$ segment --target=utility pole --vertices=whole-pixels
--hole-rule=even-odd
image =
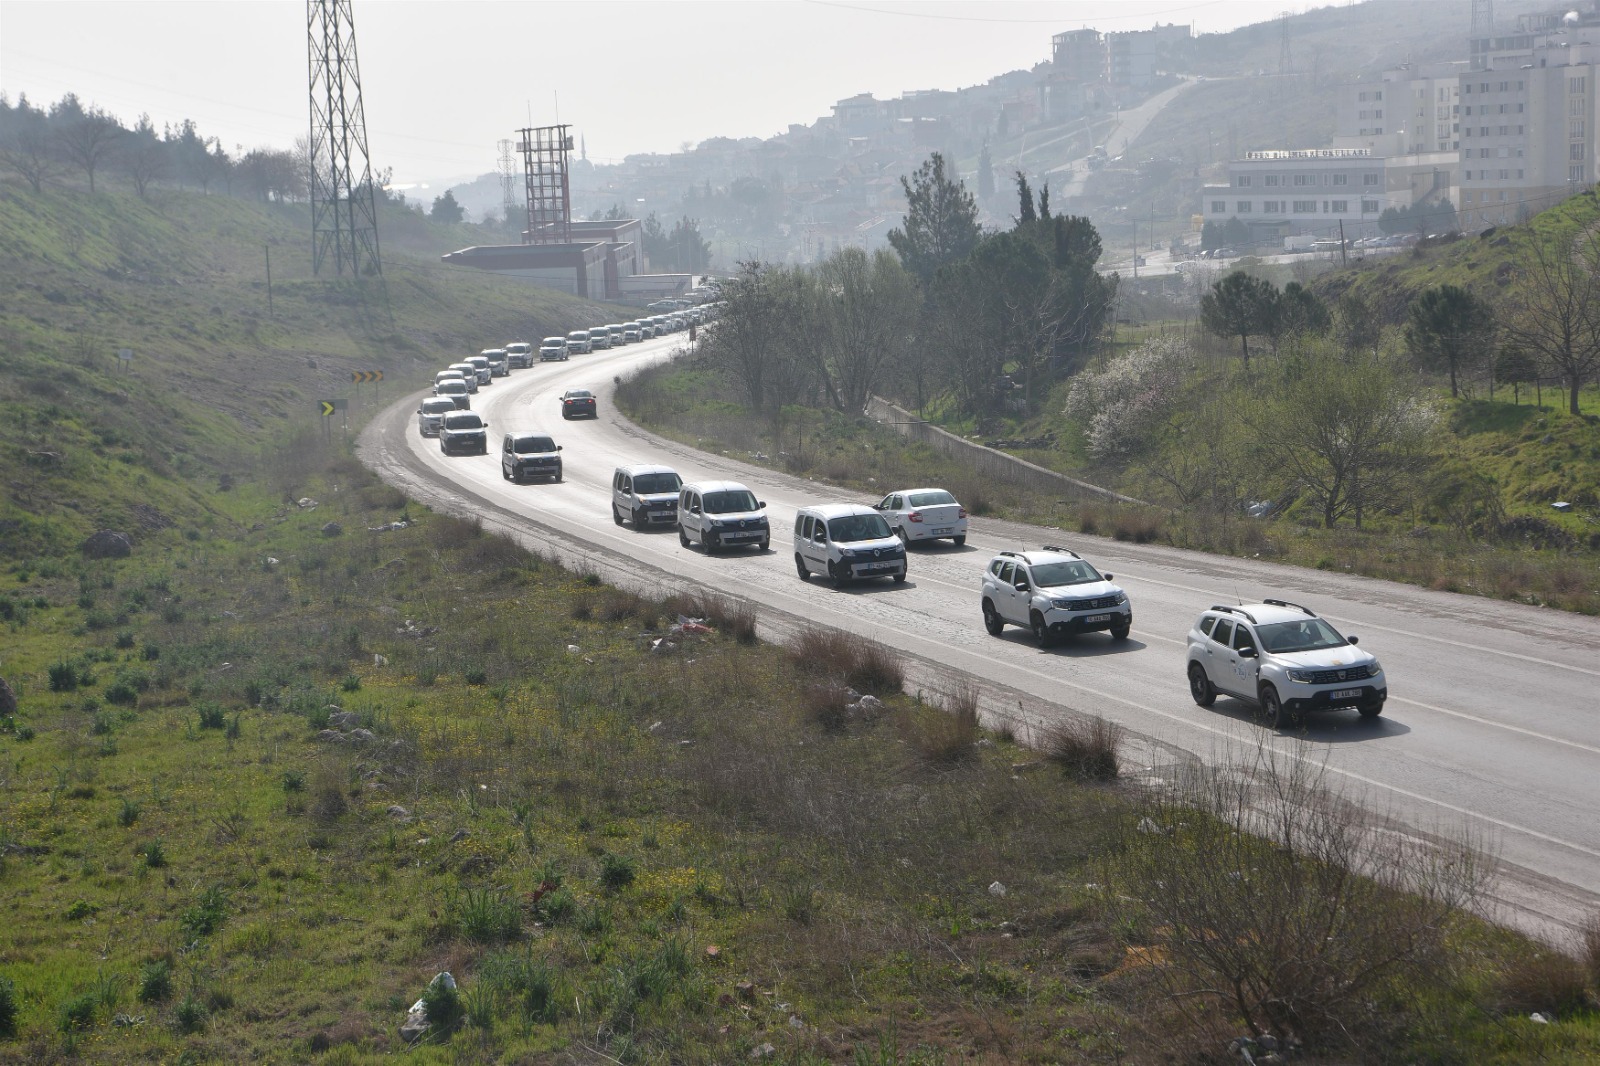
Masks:
[[[310,182],[313,236],[313,272],[318,274],[331,251],[336,274],[382,276],[374,190],[369,158],[350,0],[307,0],[310,125]]]
[[[1345,239],[1342,219],[1339,219],[1339,225],[1341,266],[1348,266],[1347,247]]]

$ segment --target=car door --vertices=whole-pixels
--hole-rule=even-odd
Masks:
[[[1260,663],[1258,646],[1251,628],[1242,621],[1236,623],[1230,649],[1230,665],[1233,675],[1233,692],[1240,696],[1252,699],[1256,698]],[[1247,656],[1240,653],[1247,650],[1256,654]]]
[[[515,457],[513,443],[513,438],[510,434],[503,437],[502,450],[502,470],[504,475],[515,476],[515,471],[514,467]]]
[[[890,494],[876,507],[886,520],[892,532],[898,533],[901,527],[901,512],[902,497],[896,494]]]
[[[825,574],[829,573],[828,544],[826,524],[823,520],[813,517],[810,521],[810,527],[802,551],[809,569],[818,574]]]
[[[1019,613],[1018,602],[1020,595],[1014,586],[1018,580],[1026,580],[1025,570],[1015,563],[1008,561],[1002,565],[997,580],[994,600],[997,612],[1007,621],[1016,624],[1027,624],[1026,611]]]
[[[1213,686],[1221,691],[1233,693],[1234,675],[1229,665],[1233,623],[1229,618],[1219,618],[1209,636],[1202,644],[1201,661]]]
[[[703,541],[704,517],[702,513],[700,495],[696,492],[684,493],[681,520],[682,527],[691,540],[699,539]]]

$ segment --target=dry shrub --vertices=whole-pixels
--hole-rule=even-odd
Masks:
[[[1532,953],[1519,953],[1500,975],[1497,985],[1498,1000],[1502,1011],[1521,1016],[1537,1011],[1549,1017],[1563,1018],[1584,1011],[1590,1006],[1583,967],[1575,960],[1561,953],[1540,950]]]
[[[1120,510],[1116,513],[1112,536],[1119,541],[1143,544],[1158,540],[1163,536],[1165,523],[1162,515],[1158,512],[1143,508]]]
[[[807,684],[802,687],[802,706],[803,716],[828,732],[842,732],[848,723],[850,699],[846,687],[836,682],[821,681]]]
[[[877,641],[841,631],[812,626],[801,631],[790,646],[793,661],[808,673],[846,684],[860,692],[881,697],[897,694],[902,691],[905,679],[904,664],[898,653]]]
[[[1580,931],[1581,948],[1580,959],[1591,986],[1600,993],[1600,913],[1596,913],[1586,921]]]
[[[310,813],[321,822],[332,822],[347,812],[349,806],[345,794],[345,783],[346,773],[342,767],[327,761],[319,763],[315,771],[310,791],[311,798]]]
[[[458,547],[484,535],[481,520],[476,518],[468,519],[450,515],[436,515],[427,525],[428,540],[432,548],[444,550]]]
[[[704,619],[708,625],[741,644],[750,645],[757,642],[757,617],[754,607],[746,600],[704,592],[676,594],[663,602],[662,608],[671,615]]]
[[[600,595],[595,615],[601,620],[607,622],[619,622],[635,618],[648,627],[653,625],[659,616],[658,605],[634,592],[616,589],[608,589]]]
[[[950,712],[930,707],[907,713],[902,722],[902,731],[923,762],[935,766],[951,766],[973,757],[977,750],[975,746],[980,731],[975,707],[962,707]]]
[[[508,536],[499,533],[484,534],[480,525],[478,535],[462,545],[462,563],[466,568],[474,570],[510,570],[527,565],[527,552]]]
[[[1099,717],[1082,719],[1074,718],[1049,727],[1042,738],[1042,748],[1046,757],[1061,767],[1066,776],[1083,780],[1108,781],[1117,779],[1120,768],[1120,749],[1125,733],[1121,726]]]
[[[1339,1049],[1360,1059],[1381,1058],[1390,1040],[1406,1026],[1416,998],[1441,994],[1450,977],[1448,936],[1452,927],[1482,895],[1490,864],[1467,840],[1428,841],[1395,832],[1327,788],[1323,772],[1304,755],[1262,747],[1245,766],[1192,766],[1169,790],[1153,795],[1121,824],[1116,856],[1108,863],[1106,901],[1118,923],[1145,933],[1151,946],[1142,955],[1172,1004],[1219,1046],[1244,1026],[1250,1033],[1303,1041],[1309,1051]]]

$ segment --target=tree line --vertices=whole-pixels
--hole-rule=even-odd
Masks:
[[[888,394],[922,409],[937,397],[961,414],[982,416],[1036,398],[1048,382],[1084,360],[1110,322],[1118,281],[1094,270],[1101,253],[1100,235],[1086,218],[1051,214],[1047,187],[1035,194],[1021,174],[1016,177],[1019,211],[1010,229],[982,232],[974,199],[963,183],[946,174],[944,158],[936,153],[901,182],[908,202],[904,223],[888,235],[892,250],[843,249],[815,266],[787,267],[748,261],[722,290],[726,307],[705,345],[706,355],[731,374],[750,409],[775,415],[787,404],[812,403],[845,412],[859,412],[873,394]]]

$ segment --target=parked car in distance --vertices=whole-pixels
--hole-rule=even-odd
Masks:
[[[641,341],[646,338],[641,323],[635,321],[631,321],[623,324],[623,334],[625,343],[633,343]]]
[[[558,483],[563,478],[562,449],[550,435],[542,433],[505,434],[502,445],[502,475],[507,481],[520,482],[532,477],[545,477]]]
[[[569,358],[566,337],[546,337],[541,343],[539,351],[539,358],[541,362],[548,361],[565,361]]]
[[[480,385],[491,384],[493,375],[492,369],[489,359],[484,355],[480,354],[468,357],[465,361],[474,368]]]
[[[682,486],[681,477],[670,467],[655,465],[630,465],[616,468],[613,475],[612,490],[612,512],[615,523],[621,525],[626,517],[636,529],[677,523],[678,494]]]
[[[500,348],[484,349],[480,354],[488,361],[491,377],[507,376],[510,370],[507,350]]]
[[[766,504],[744,485],[729,481],[710,481],[683,485],[679,492],[678,521],[680,543],[684,548],[698,542],[709,555],[722,548],[755,544],[763,552],[770,546],[770,529],[768,519],[764,512]]]
[[[590,336],[589,330],[573,330],[566,337],[568,352],[574,354],[587,354],[591,352]]]
[[[477,393],[480,383],[477,373],[477,368],[470,363],[464,361],[459,363],[451,364],[448,369],[459,372],[467,386],[469,393]]]
[[[478,413],[467,410],[446,413],[442,419],[439,437],[441,452],[446,455],[459,454],[487,454],[487,425]]]
[[[1192,697],[1199,706],[1210,707],[1220,693],[1256,703],[1261,719],[1274,729],[1296,724],[1306,712],[1355,707],[1365,719],[1381,715],[1388,694],[1385,675],[1376,657],[1357,647],[1358,637],[1343,635],[1308,608],[1284,600],[1266,599],[1259,603],[1234,606],[1217,605],[1203,612],[1188,635],[1187,675]]]
[[[804,507],[797,512],[793,537],[794,560],[800,580],[809,581],[813,573],[826,576],[837,585],[864,578],[890,577],[897,583],[905,581],[907,574],[906,545],[893,533],[883,515],[872,508],[856,504],[823,504]]]
[[[1112,583],[1112,574],[1102,574],[1076,553],[1063,547],[1048,545],[1037,551],[1001,551],[989,563],[981,582],[981,611],[987,633],[998,637],[1008,623],[1030,629],[1041,648],[1050,647],[1057,639],[1095,631],[1109,631],[1114,640],[1126,640],[1131,629],[1132,609],[1124,590]]]
[[[948,491],[935,488],[922,488],[890,493],[874,508],[882,514],[892,531],[905,543],[948,538],[958,546],[965,545],[968,523],[968,513]]]
[[[533,348],[528,342],[509,342],[505,348],[507,355],[508,367],[513,368],[526,369],[532,367],[533,357]]]
[[[419,432],[422,437],[435,437],[439,435],[441,422],[444,414],[458,409],[453,399],[437,395],[423,400],[417,411]]]
[[[563,393],[560,399],[562,418],[569,419],[580,417],[597,418],[597,405],[595,395],[589,389],[569,389]]]
[[[440,397],[446,397],[453,401],[456,408],[461,410],[470,409],[470,398],[468,386],[465,380],[458,376],[444,379],[435,384],[435,394]]]

